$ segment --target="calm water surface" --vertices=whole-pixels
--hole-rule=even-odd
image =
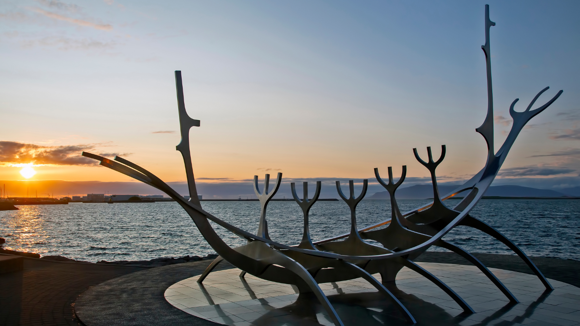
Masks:
[[[147,260],[160,257],[176,257],[188,255],[203,256],[214,252],[200,234],[187,214],[174,202],[163,203],[109,204],[81,204],[34,206],[19,206],[19,211],[0,211],[0,236],[7,240],[3,248],[41,253],[43,255],[59,255],[79,260],[92,261]],[[481,201],[471,214],[496,228],[514,242],[529,255],[580,260],[580,200],[490,200]],[[271,202],[268,211],[268,223],[272,239],[290,245],[298,243],[302,235],[302,212],[295,202]],[[314,240],[319,240],[347,232],[349,227],[349,208],[342,202],[318,202],[312,207],[310,223]],[[259,202],[202,202],[206,210],[234,225],[253,233],[257,230],[259,211]],[[492,238],[478,231],[465,227],[458,227],[448,234],[445,239],[472,252],[512,254],[507,248]],[[391,217],[389,201],[362,201],[357,211],[357,219],[359,228]],[[215,226],[219,235],[231,246],[243,245],[245,241]],[[401,200],[400,205],[403,212],[425,204],[428,200]]]

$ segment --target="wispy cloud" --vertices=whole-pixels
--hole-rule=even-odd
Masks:
[[[18,164],[27,163],[57,165],[96,165],[96,161],[81,156],[81,151],[95,151],[98,144],[87,144],[59,146],[45,146],[7,141],[0,141],[0,162],[10,164]],[[102,156],[125,156],[130,155],[130,153],[103,153]]]
[[[576,140],[580,140],[580,129],[579,125],[569,129],[565,129],[561,134],[550,136],[551,139],[561,139]]]
[[[573,169],[562,167],[551,167],[533,166],[531,167],[523,167],[507,168],[502,170],[499,174],[500,177],[508,177],[506,178],[515,177],[546,177],[573,173],[577,172]]]
[[[28,9],[53,19],[64,21],[80,26],[93,28],[98,30],[109,31],[114,28],[109,24],[99,24],[88,21],[69,17],[59,14],[51,12],[38,8],[26,8]]]
[[[38,46],[55,47],[61,50],[106,50],[113,49],[117,43],[111,42],[105,42],[99,41],[92,39],[78,39],[62,37],[44,37],[42,38],[34,39],[30,39],[21,41],[21,45],[24,47],[31,47]]]
[[[239,182],[241,181],[245,182],[250,181],[250,179],[246,179],[242,180],[225,177],[196,177],[196,180],[211,181],[230,182]]]
[[[78,5],[72,4],[68,4],[60,1],[54,0],[34,0],[38,3],[50,8],[73,13],[79,12],[81,9]]]
[[[156,131],[152,132],[152,134],[172,134],[176,132],[174,131]]]
[[[495,123],[498,124],[505,126],[510,126],[512,122],[512,120],[500,115],[501,116],[495,116],[494,119]]]
[[[573,110],[565,112],[560,112],[556,114],[556,116],[561,117],[562,117],[564,121],[569,121],[580,120],[580,110],[576,109]]]
[[[19,12],[9,12],[7,13],[0,13],[0,19],[3,20],[13,21],[17,22],[21,22],[30,21],[32,18],[23,13]]]
[[[281,171],[281,169],[273,168],[257,168],[258,171],[268,172],[271,171]]]
[[[531,157],[551,157],[558,156],[562,157],[563,156],[565,157],[580,156],[580,149],[566,149],[568,150],[564,150],[548,154],[541,154],[530,156]]]

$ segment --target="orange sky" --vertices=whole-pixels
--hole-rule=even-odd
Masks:
[[[193,128],[190,135],[195,175],[203,182],[220,182],[247,179],[256,174],[283,172],[288,178],[373,178],[373,168],[408,166],[410,177],[427,177],[427,171],[412,156],[414,146],[426,156],[425,146],[432,146],[436,157],[442,144],[447,145],[447,156],[437,174],[447,181],[467,179],[484,165],[487,149],[481,136],[474,131],[484,120],[487,106],[484,56],[480,48],[484,40],[483,14],[485,2],[424,4],[384,3],[361,8],[347,3],[332,5],[318,3],[305,12],[299,4],[221,5],[210,3],[182,3],[184,11],[169,10],[160,4],[113,6],[104,2],[62,7],[27,0],[0,5],[1,50],[5,58],[0,63],[0,109],[3,125],[0,138],[0,180],[24,180],[13,163],[36,163],[33,180],[98,181],[131,181],[128,177],[93,164],[79,155],[84,150],[106,156],[120,154],[170,182],[186,181],[180,154],[174,148],[180,142],[173,72],[182,70],[186,106],[191,117],[201,120],[201,128]],[[491,2],[491,18],[497,22],[491,33],[497,149],[512,123],[507,109],[515,97],[521,98],[515,110],[523,110],[538,91],[548,85],[553,87],[537,101],[539,105],[563,88],[565,94],[523,131],[502,169],[513,179],[555,179],[545,187],[571,186],[579,183],[580,150],[580,115],[577,110],[580,94],[578,80],[580,45],[553,35],[576,35],[580,22],[567,5],[547,2],[521,3]]]

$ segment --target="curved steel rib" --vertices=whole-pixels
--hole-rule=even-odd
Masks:
[[[403,313],[408,322],[416,325],[416,320],[403,304],[389,290],[375,278],[369,273],[365,270],[354,264],[339,260],[339,264],[340,263],[347,267],[351,271],[364,279],[376,288],[379,292],[393,300],[397,306]]]
[[[512,303],[519,303],[519,301],[495,275],[482,263],[478,259],[468,252],[459,247],[447,242],[443,240],[439,240],[438,246],[447,249],[460,255],[474,265],[479,268],[481,272],[488,277],[488,278]]]
[[[541,272],[536,266],[529,258],[519,247],[504,236],[498,231],[493,228],[487,224],[475,218],[469,216],[461,222],[461,225],[469,226],[479,230],[489,235],[502,242],[521,258],[528,266],[532,271],[540,280],[544,285],[547,290],[554,290],[553,286],[549,282]]]
[[[331,304],[326,296],[320,288],[317,283],[309,272],[301,265],[295,261],[288,257],[280,255],[279,259],[272,262],[286,268],[294,273],[302,279],[310,288],[329,315],[331,319],[335,325],[343,325],[342,321]]]
[[[215,258],[199,277],[197,281],[197,283],[203,283],[203,282],[208,275],[214,270],[217,265],[223,261],[223,257],[219,256]]]
[[[403,259],[403,264],[410,269],[418,273],[429,280],[437,285],[441,289],[454,299],[454,300],[465,312],[470,313],[475,313],[475,311],[454,291],[443,282],[437,278],[437,277],[410,260]]]

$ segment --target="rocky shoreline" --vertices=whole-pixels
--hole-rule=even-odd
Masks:
[[[162,257],[149,260],[137,261],[107,261],[103,260],[96,263],[87,262],[73,259],[61,256],[52,256],[54,255],[41,256],[40,254],[27,252],[16,251],[2,248],[2,246],[5,242],[5,238],[0,238],[0,254],[16,255],[29,258],[34,258],[47,261],[64,262],[73,262],[90,264],[127,266],[140,267],[157,267],[182,263],[192,262],[210,259],[214,259],[219,255],[215,254],[211,254],[204,256],[189,255],[175,258],[173,257]]]

